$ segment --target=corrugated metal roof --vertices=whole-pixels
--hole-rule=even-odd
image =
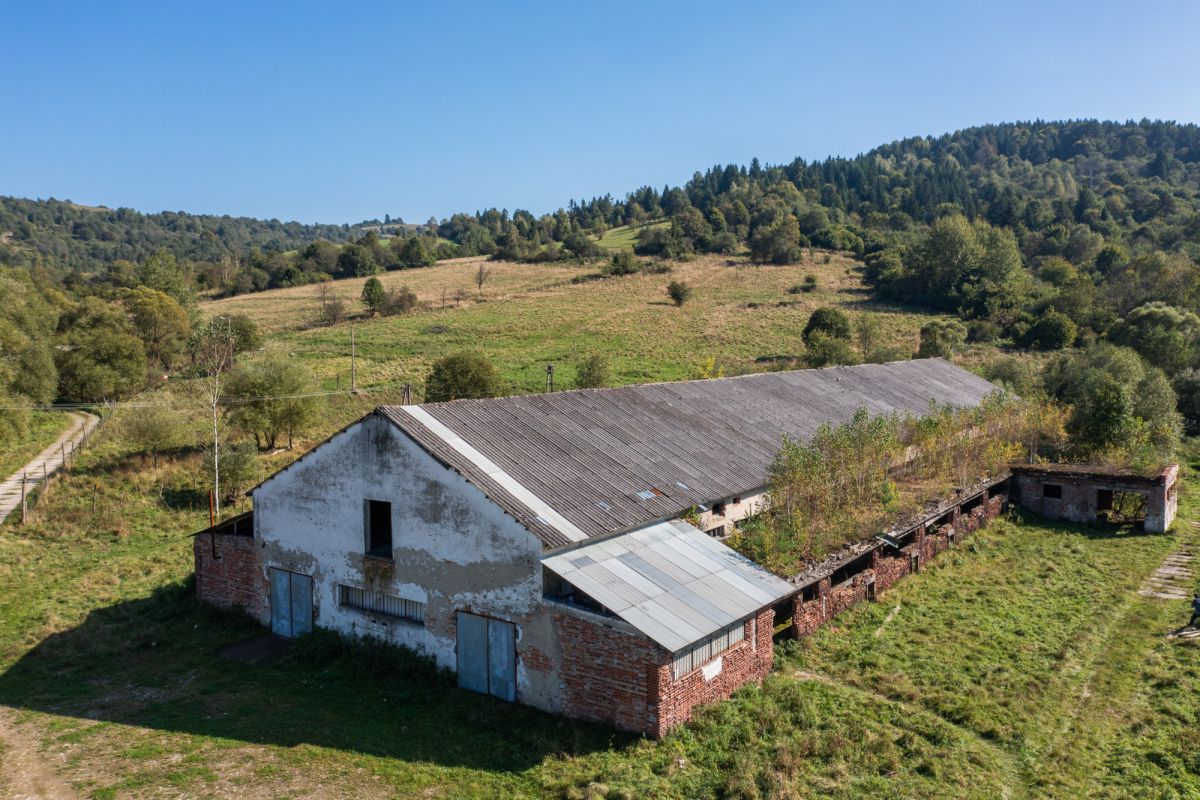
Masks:
[[[795,591],[794,587],[682,520],[672,520],[592,543],[543,559],[544,565],[590,596],[672,653],[751,615]]]
[[[997,387],[970,372],[939,358],[891,363],[759,374],[720,379],[630,386],[378,409],[424,448],[473,482],[553,549],[589,537],[625,530],[677,515],[685,509],[760,489],[784,435],[803,440],[811,437],[822,423],[844,423],[862,406],[872,413],[926,413],[931,402],[974,406]],[[543,505],[562,516],[565,526],[538,509]]]

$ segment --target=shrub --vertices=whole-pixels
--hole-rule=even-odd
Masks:
[[[1024,337],[1024,342],[1027,346],[1046,351],[1063,349],[1069,346],[1074,342],[1078,330],[1076,324],[1066,315],[1055,310],[1050,310],[1044,314],[1029,328]]]
[[[967,332],[966,341],[976,343],[990,343],[998,339],[1001,333],[999,326],[990,320],[982,319],[971,321],[967,327]]]
[[[481,354],[470,352],[459,352],[445,357],[435,362],[425,383],[425,402],[438,402],[459,399],[477,399],[499,396],[502,386],[500,376],[492,364]]]
[[[598,353],[591,353],[585,357],[578,367],[575,384],[577,388],[583,389],[604,387],[609,385],[611,381],[611,373],[609,361],[605,355]]]
[[[391,316],[406,313],[416,307],[418,302],[417,295],[406,286],[402,286],[397,289],[387,292],[380,309],[381,313],[385,316]]]
[[[333,297],[328,300],[323,308],[322,315],[326,323],[332,325],[339,323],[345,319],[347,315],[346,303],[341,298]]]
[[[917,358],[923,358],[936,357],[949,358],[962,346],[966,337],[966,329],[961,321],[954,319],[934,319],[920,329],[920,342]]]
[[[693,289],[686,282],[678,281],[672,281],[668,284],[667,293],[676,306],[681,306],[689,300],[693,294]]]
[[[1173,384],[1177,397],[1179,411],[1183,417],[1187,432],[1190,436],[1200,434],[1200,371],[1193,369],[1185,371],[1176,377]]]
[[[859,363],[859,359],[849,338],[845,338],[833,336],[823,331],[815,331],[805,339],[806,345],[805,361],[806,365],[812,368],[837,365],[850,365]]]
[[[813,336],[820,333],[832,338],[847,340],[851,339],[852,331],[851,321],[848,316],[841,310],[829,307],[816,308],[810,317],[803,331],[803,338],[806,344],[810,344]]]
[[[641,271],[643,266],[642,260],[638,258],[630,251],[620,251],[614,254],[608,264],[603,268],[603,272],[608,275],[615,276],[619,276],[635,274]]]

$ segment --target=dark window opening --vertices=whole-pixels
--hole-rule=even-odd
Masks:
[[[725,525],[720,525],[705,531],[708,536],[715,538],[723,538],[725,535]]]
[[[578,588],[549,569],[543,566],[543,597],[549,600],[575,606],[605,616],[612,617],[616,616],[612,611]]]
[[[1043,492],[1042,493],[1044,498],[1053,499],[1061,499],[1062,495],[1062,486],[1054,484],[1043,484],[1042,488]]]
[[[1112,489],[1099,489],[1097,492],[1097,511],[1108,511],[1113,509],[1114,493]]]
[[[980,494],[963,503],[960,508],[960,513],[966,514],[972,511],[983,503],[983,495]]]
[[[717,503],[713,505],[711,513],[715,516],[724,516],[726,511],[726,506],[723,502],[721,503]]]
[[[375,557],[391,559],[393,554],[391,503],[386,501],[366,500],[366,554]]]

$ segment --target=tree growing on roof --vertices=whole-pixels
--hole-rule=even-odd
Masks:
[[[445,357],[435,362],[425,384],[425,402],[437,402],[461,399],[477,399],[499,396],[502,389],[502,381],[494,366],[481,354],[472,352],[459,352]]]

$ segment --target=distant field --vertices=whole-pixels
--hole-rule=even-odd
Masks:
[[[71,421],[71,416],[63,412],[47,412],[39,411],[33,413],[29,430],[26,435],[12,440],[0,440],[0,480],[6,478],[52,444],[66,429]]]
[[[572,282],[572,278],[598,277],[597,268],[493,263],[497,284],[486,287],[485,301],[415,312],[399,317],[362,321],[356,325],[359,386],[422,383],[432,361],[457,349],[479,349],[491,358],[515,392],[544,390],[546,363],[556,364],[556,388],[570,388],[577,363],[590,351],[608,354],[617,383],[646,382],[691,378],[711,358],[729,375],[782,367],[804,352],[800,334],[813,308],[836,304],[853,317],[868,311],[879,315],[887,342],[909,354],[917,349],[920,327],[929,315],[871,301],[854,261],[841,256],[818,253],[814,259],[786,267],[753,265],[740,258],[707,256],[674,266],[671,275],[640,275]],[[236,310],[246,313],[276,332],[267,345],[304,359],[329,388],[348,385],[350,362],[349,326],[299,328],[292,322],[316,316],[311,290],[291,289],[206,304],[205,311]],[[407,282],[427,297],[442,285],[454,286],[468,277],[478,261],[453,263],[386,276],[391,283]],[[680,309],[670,303],[664,289],[672,278],[693,284],[695,297]],[[788,294],[810,272],[818,277],[818,289],[812,293]],[[356,291],[356,286],[339,286],[347,295]]]
[[[484,287],[485,297],[492,300],[501,300],[517,294],[560,284],[595,269],[571,265],[492,262],[483,257],[471,257],[440,262],[433,267],[386,272],[377,276],[388,290],[406,285],[418,295],[419,300],[440,307],[444,291],[447,305],[454,306],[459,292],[468,305],[479,297],[475,279],[480,263],[492,272]],[[201,310],[206,315],[241,313],[253,317],[266,333],[308,327],[320,323],[321,305],[315,285],[304,286],[272,290],[201,303]],[[361,291],[366,278],[349,278],[328,283],[332,295],[346,301],[349,312],[357,314],[362,312]]]
[[[666,227],[671,223],[665,221],[661,221],[637,226],[622,226],[610,229],[597,241],[600,246],[610,250],[632,249],[641,231],[647,228],[652,229]]]

